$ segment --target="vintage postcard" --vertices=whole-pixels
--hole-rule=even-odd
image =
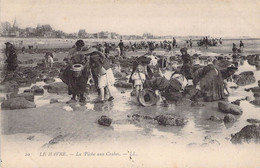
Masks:
[[[1,168],[105,168],[143,167],[148,168],[168,167],[173,168],[217,168],[221,167],[232,168],[260,168],[260,114],[259,110],[260,100],[260,0],[254,0],[89,0],[0,0],[0,23],[1,75],[0,80],[1,122]]]

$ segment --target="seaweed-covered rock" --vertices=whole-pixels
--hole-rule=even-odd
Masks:
[[[231,103],[239,106],[240,104],[240,100],[236,100],[232,102]]]
[[[52,83],[46,86],[48,93],[67,93],[68,91],[68,87],[65,83],[61,82],[54,82],[56,83]]]
[[[256,81],[256,79],[255,79],[253,71],[246,71],[241,73],[240,72],[239,77],[236,83],[236,84],[240,86],[243,86],[255,83]]]
[[[46,78],[45,77],[44,82],[48,84],[55,82],[55,79],[53,78]]]
[[[230,135],[232,136],[231,141],[234,144],[240,144],[245,142],[249,143],[252,142],[256,143],[260,143],[260,126],[258,125],[248,125],[243,128],[237,133],[234,135]]]
[[[23,97],[14,97],[16,98],[11,98],[2,102],[1,107],[3,109],[12,109],[10,110],[17,109],[21,109],[34,108],[36,107],[35,103],[32,102],[27,100]]]
[[[100,119],[98,119],[98,123],[101,125],[106,126],[110,126],[112,122],[112,119],[104,115],[103,116],[102,115]]]
[[[159,125],[164,125],[164,126],[168,125],[173,126],[181,126],[185,125],[188,121],[184,118],[176,116],[164,115],[158,115],[160,116],[156,116],[155,119],[155,121],[156,119]]]
[[[256,123],[260,123],[260,120],[258,119],[247,119],[247,123],[248,122],[252,124]]]
[[[235,115],[229,114],[227,114],[224,118],[224,123],[229,123],[237,121],[235,120],[237,119],[233,116]]]
[[[27,100],[33,102],[34,102],[34,94],[30,93],[24,93],[18,94],[12,93],[14,94],[10,94],[9,97],[10,98],[23,97]]]
[[[243,112],[241,107],[237,105],[232,104],[232,103],[221,101],[218,102],[218,107],[221,111],[225,113],[229,113],[235,115],[241,115]]]
[[[256,106],[260,106],[260,99],[256,99],[254,100],[249,102],[252,104]]]
[[[50,99],[50,104],[56,103],[60,102],[56,99]]]

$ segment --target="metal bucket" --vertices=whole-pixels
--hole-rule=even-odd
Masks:
[[[146,89],[142,90],[139,94],[138,98],[137,98],[139,103],[143,106],[151,106],[156,104],[158,100],[158,98],[154,91],[149,89]]]
[[[83,65],[79,64],[74,64],[71,69],[73,73],[73,76],[76,77],[80,77],[82,75]]]

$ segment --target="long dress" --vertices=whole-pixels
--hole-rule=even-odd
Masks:
[[[212,65],[207,65],[209,66],[204,67],[199,75],[200,75],[200,88],[204,97],[204,101],[209,101],[207,102],[219,100],[225,98],[224,91],[224,85],[221,73],[217,68]]]
[[[87,91],[86,88],[89,75],[89,66],[85,66],[83,70],[81,71],[81,75],[78,77],[74,77],[73,72],[71,69],[72,67],[69,65],[64,71],[61,77],[61,79],[64,83],[68,85],[68,93],[69,95],[73,94],[77,95],[82,94]],[[83,64],[83,66],[86,62],[84,55],[81,54],[73,48],[69,53],[68,59],[69,58],[72,62],[74,64]]]

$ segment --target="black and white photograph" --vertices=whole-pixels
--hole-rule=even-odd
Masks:
[[[260,17],[260,0],[254,0],[48,0],[0,0],[0,71],[1,139],[0,167],[7,168],[161,168],[260,168]]]

